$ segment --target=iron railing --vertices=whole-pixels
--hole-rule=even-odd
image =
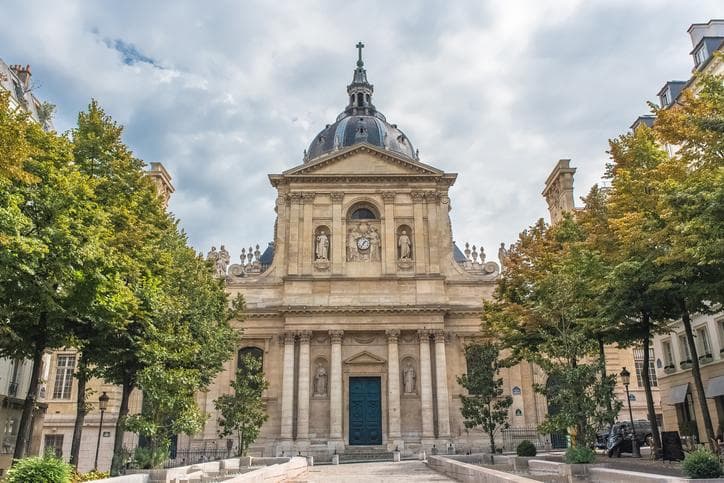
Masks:
[[[548,445],[546,435],[540,434],[536,428],[537,427],[512,427],[502,430],[501,434],[503,442],[503,447],[504,451],[514,451],[521,442],[525,440],[529,441],[535,445],[537,449],[543,449]]]

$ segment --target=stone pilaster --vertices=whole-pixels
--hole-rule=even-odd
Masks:
[[[290,203],[289,218],[289,230],[288,255],[288,273],[291,275],[295,275],[299,274],[299,270],[300,254],[299,250],[300,246],[300,239],[299,230],[300,224],[299,220],[300,208],[302,198],[301,193],[290,193],[289,198]]]
[[[428,223],[428,228],[429,264],[429,271],[432,273],[440,273],[440,258],[438,250],[439,244],[439,236],[441,228],[438,223],[438,218],[439,196],[437,192],[433,191],[425,192],[426,208],[426,212]]]
[[[312,273],[312,265],[313,259],[312,250],[314,245],[313,232],[313,203],[316,195],[312,192],[304,192],[302,195],[302,214],[303,218],[302,225],[302,235],[300,252],[302,261],[301,266],[301,270],[303,274],[308,275]]]
[[[445,334],[442,330],[434,332],[435,349],[436,379],[436,387],[438,422],[438,438],[450,438],[450,426],[449,405],[447,381],[446,355],[445,352]]]
[[[346,235],[342,223],[342,201],[344,197],[344,192],[333,192],[329,195],[332,201],[332,223],[331,232],[332,230],[331,243],[332,273],[337,274],[341,274],[343,270],[343,265],[345,258],[344,248],[346,240]]]
[[[309,395],[310,385],[310,345],[311,331],[304,331],[299,333],[299,357],[298,380],[297,417],[297,432],[296,437],[297,441],[306,440],[309,438],[309,407],[310,399]]]
[[[397,243],[395,230],[394,213],[394,208],[395,192],[383,192],[382,196],[384,204],[384,216],[383,235],[384,239],[383,246],[383,273],[387,273],[391,274],[397,271],[396,261],[397,255]]]
[[[341,350],[343,335],[343,331],[339,330],[331,330],[329,333],[331,341],[330,393],[330,432],[329,439],[332,441],[342,439],[342,411],[343,407],[342,398],[342,359]]]
[[[388,390],[388,399],[387,403],[388,409],[388,442],[392,450],[396,447],[402,450],[401,431],[400,394],[400,382],[398,340],[401,331],[395,329],[386,330],[388,346],[388,376],[387,380]]]
[[[421,406],[422,436],[422,440],[431,440],[434,438],[433,415],[432,385],[429,330],[418,330],[419,345],[420,365],[420,384]]]
[[[411,194],[413,203],[414,231],[414,236],[413,257],[415,261],[415,269],[416,273],[426,273],[426,268],[427,249],[424,242],[425,238],[424,235],[425,231],[423,214],[424,204],[424,192],[414,191]]]
[[[291,440],[293,435],[293,425],[294,371],[294,332],[285,332],[280,338],[284,342],[283,365],[282,395],[281,408],[281,425],[280,438],[283,440]]]

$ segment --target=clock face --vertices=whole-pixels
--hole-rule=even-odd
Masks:
[[[357,240],[357,245],[359,250],[364,250],[368,249],[370,245],[370,241],[367,238],[361,237]]]

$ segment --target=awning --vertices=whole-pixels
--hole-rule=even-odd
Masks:
[[[664,402],[668,405],[673,405],[680,404],[685,402],[688,391],[689,384],[687,383],[682,385],[674,386],[671,389],[665,397],[666,401]]]
[[[720,396],[724,396],[724,376],[719,376],[710,379],[705,390],[706,398],[714,398]]]

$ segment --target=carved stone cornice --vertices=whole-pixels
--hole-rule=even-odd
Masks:
[[[385,331],[387,336],[388,342],[391,343],[397,343],[400,335],[400,330],[396,329],[389,329]]]
[[[343,199],[346,193],[342,192],[331,192],[330,195],[331,200],[336,203],[340,203]]]
[[[425,192],[421,191],[412,191],[410,194],[413,201],[414,202],[421,202],[423,201],[425,196]]]
[[[299,331],[298,334],[300,343],[309,343],[312,335],[312,331]]]
[[[344,331],[342,330],[330,330],[329,333],[332,345],[333,344],[341,344],[343,339]]]
[[[381,193],[382,198],[385,204],[392,203],[394,202],[396,194],[396,192],[390,191],[385,191]]]

